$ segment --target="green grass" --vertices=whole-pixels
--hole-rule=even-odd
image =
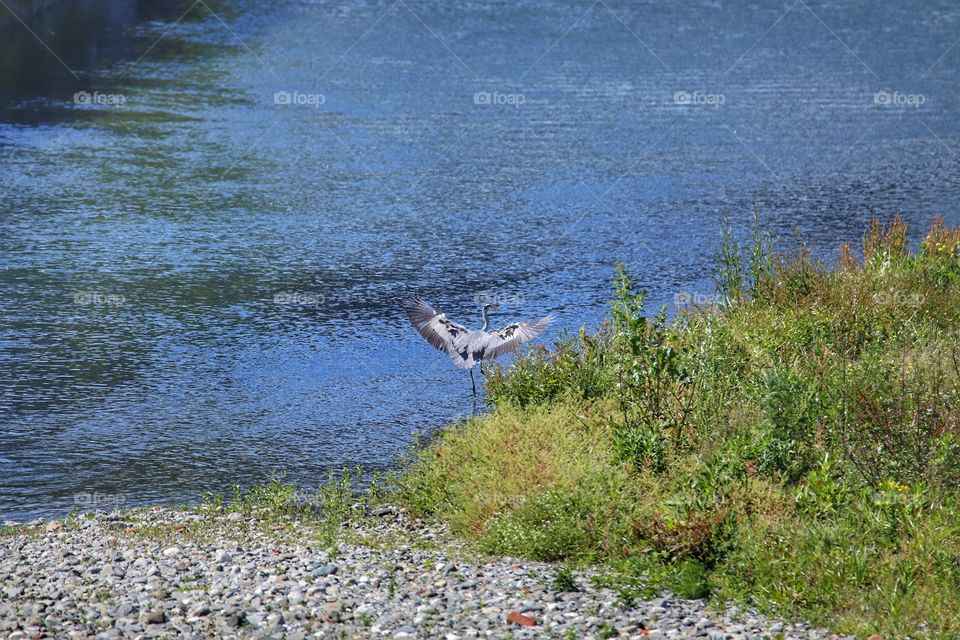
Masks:
[[[365,515],[366,509],[382,504],[386,495],[376,475],[365,486],[361,486],[361,469],[333,473],[315,490],[306,490],[277,476],[267,484],[246,489],[236,486],[231,497],[208,492],[199,504],[181,509],[215,517],[181,522],[141,522],[137,516],[143,511],[150,511],[150,507],[129,510],[131,520],[107,525],[115,531],[168,543],[184,540],[208,542],[225,538],[243,540],[253,533],[266,534],[278,540],[301,540],[306,537],[311,538],[334,555],[340,543],[353,543],[371,546],[390,547],[417,542],[406,539],[401,532],[376,538],[364,537],[348,525],[358,523]],[[64,522],[68,528],[75,527],[78,520],[93,514],[71,514]],[[24,526],[7,532],[0,528],[0,536],[25,532]],[[222,518],[230,514],[239,514],[244,517],[238,520]]]
[[[491,413],[450,428],[413,456],[397,483],[397,499],[413,512],[440,519],[487,552],[556,561],[602,563],[608,567],[603,582],[618,589],[625,603],[667,587],[682,596],[742,602],[777,615],[806,620],[859,636],[960,638],[960,328],[960,232],[936,221],[916,253],[907,251],[906,227],[898,217],[887,226],[875,221],[865,233],[860,251],[841,246],[839,265],[831,269],[814,259],[802,244],[792,251],[778,251],[757,223],[745,247],[725,232],[716,278],[719,307],[681,312],[675,319],[645,310],[644,297],[622,264],[617,264],[610,318],[596,334],[564,335],[551,350],[535,347],[507,369],[494,367],[487,377]]]
[[[34,527],[24,524],[18,524],[16,525],[0,525],[0,538],[5,537],[12,537],[22,535],[26,535],[40,530],[40,527]]]
[[[576,582],[574,575],[568,567],[562,567],[557,569],[554,575],[551,586],[555,591],[564,592],[576,592],[581,590]]]
[[[374,476],[366,486],[362,486],[363,469],[358,468],[329,474],[327,480],[314,491],[306,491],[280,477],[273,478],[269,484],[246,489],[236,486],[232,497],[228,499],[219,494],[207,494],[196,509],[201,512],[211,512],[221,514],[237,513],[254,520],[262,531],[276,532],[281,530],[291,534],[301,534],[307,530],[315,535],[317,542],[335,553],[337,546],[344,538],[345,526],[362,518],[368,508],[382,504],[386,497],[378,476]],[[390,541],[360,541],[351,538],[350,542],[362,542],[372,544],[385,543]]]

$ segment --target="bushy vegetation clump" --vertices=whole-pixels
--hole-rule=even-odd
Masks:
[[[539,347],[487,376],[491,413],[448,430],[418,454],[400,481],[400,499],[417,512],[442,518],[492,552],[546,560],[601,561],[613,568],[608,579],[627,601],[666,586],[685,596],[744,601],[765,611],[826,624],[841,632],[890,637],[960,638],[960,232],[936,220],[916,253],[908,252],[907,227],[898,216],[888,225],[872,222],[858,251],[842,245],[838,267],[829,269],[804,247],[781,253],[759,229],[744,247],[727,232],[718,262],[716,306],[683,310],[670,321],[664,311],[648,316],[643,295],[622,263],[617,265],[610,318],[597,333],[562,337],[551,351]]]

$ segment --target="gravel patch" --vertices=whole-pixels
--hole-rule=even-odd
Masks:
[[[440,526],[412,520],[394,509],[380,509],[354,523],[344,525],[333,548],[323,542],[323,530],[313,523],[230,514],[154,508],[88,516],[66,522],[35,522],[0,531],[0,638],[286,638],[445,638],[698,638],[717,640],[776,638],[828,639],[837,636],[802,625],[787,625],[735,608],[720,614],[709,609],[705,601],[679,599],[668,594],[628,607],[618,604],[616,591],[591,587],[591,571],[573,572],[580,592],[557,592],[552,585],[556,565],[505,558],[488,558],[469,552]]]

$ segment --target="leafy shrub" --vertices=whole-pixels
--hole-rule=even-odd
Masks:
[[[488,552],[533,558],[538,560],[555,561],[587,557],[595,554],[600,544],[601,537],[597,531],[591,506],[594,500],[582,492],[561,491],[551,489],[535,495],[528,499],[519,508],[496,517],[490,524],[481,542],[483,548]]]
[[[610,373],[606,365],[606,349],[607,337],[603,330],[596,336],[589,335],[582,328],[577,337],[564,336],[557,340],[551,352],[539,346],[529,350],[516,359],[508,370],[497,364],[491,366],[487,374],[488,399],[491,403],[499,405],[515,405],[521,407],[556,402],[564,399],[587,400],[602,397],[611,387]]]
[[[661,311],[651,322],[643,313],[644,292],[638,289],[621,261],[615,267],[613,311],[613,337],[610,348],[614,355],[613,367],[619,411],[611,420],[615,450],[619,461],[629,462],[638,468],[649,464],[658,474],[666,468],[666,440],[669,436],[679,443],[691,414],[695,393],[693,382],[694,373],[675,344],[675,334],[667,328],[665,312]]]
[[[717,291],[721,298],[735,303],[747,301],[751,299],[766,299],[777,288],[774,283],[777,256],[775,252],[772,238],[765,232],[760,223],[759,212],[755,211],[749,247],[745,248],[735,236],[729,222],[725,219],[723,223],[721,248],[717,257],[717,267],[714,276]]]
[[[762,471],[768,473],[781,472],[789,481],[794,481],[808,470],[815,454],[814,439],[816,434],[818,410],[818,390],[793,369],[776,368],[762,371],[758,385],[759,401],[765,416],[764,429],[759,450],[758,462]]]
[[[895,360],[884,351],[862,359],[852,372],[845,389],[849,415],[841,425],[846,454],[865,481],[873,487],[890,478],[909,482],[930,480],[937,475],[953,476],[955,471],[944,467],[942,463],[953,464],[957,459],[948,445],[956,435],[960,435],[960,389],[957,371],[947,372],[943,361],[948,355],[942,352],[924,353],[917,355],[904,354]]]
[[[660,423],[632,423],[625,416],[622,422],[611,418],[611,429],[613,433],[613,448],[616,459],[621,462],[627,462],[637,469],[648,468],[657,474],[663,474],[668,468],[668,450],[669,446]]]
[[[836,516],[848,502],[850,495],[850,490],[843,480],[834,460],[827,452],[823,457],[818,467],[808,472],[804,482],[798,484],[795,490],[795,502],[798,513],[820,519]]]

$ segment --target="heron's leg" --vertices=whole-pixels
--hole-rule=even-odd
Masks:
[[[473,396],[476,397],[476,392],[475,381],[472,368],[471,367],[470,371],[472,386],[473,392]]]

